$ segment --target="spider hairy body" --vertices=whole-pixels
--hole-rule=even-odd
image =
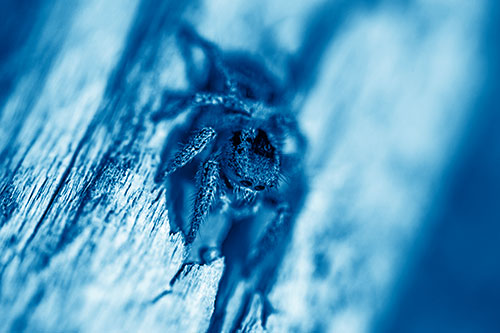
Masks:
[[[219,213],[234,221],[257,220],[264,209],[275,215],[263,223],[256,241],[248,241],[246,247],[246,257],[242,260],[250,265],[258,263],[271,247],[279,247],[281,241],[289,234],[294,217],[299,209],[304,196],[305,184],[302,164],[305,147],[305,139],[300,131],[294,114],[290,108],[285,93],[275,77],[255,58],[245,53],[224,53],[189,28],[185,27],[179,33],[179,43],[187,64],[188,74],[193,87],[188,92],[167,92],[163,97],[163,107],[155,116],[156,120],[174,117],[186,110],[191,110],[187,121],[175,129],[169,137],[163,156],[164,162],[158,171],[157,180],[166,183],[169,190],[175,218],[180,221],[179,228],[184,230],[186,244],[194,243],[200,227],[212,214]],[[184,213],[186,209],[183,190],[194,182],[196,183],[189,222],[185,223]],[[203,70],[196,72],[197,65],[192,57],[194,48],[202,49],[207,65]],[[184,141],[180,148],[172,144]]]

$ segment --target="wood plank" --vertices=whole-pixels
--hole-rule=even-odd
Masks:
[[[430,201],[439,196],[435,188],[456,148],[454,142],[462,136],[474,90],[469,74],[479,72],[474,61],[479,52],[470,42],[478,33],[479,13],[465,7],[445,5],[449,17],[406,14],[432,12],[440,5],[411,3],[396,9],[377,2],[365,8],[363,1],[352,1],[351,5],[254,1],[212,2],[170,2],[150,0],[102,1],[92,0],[74,4],[40,5],[25,45],[13,51],[10,65],[12,83],[1,104],[0,125],[0,331],[140,331],[197,332],[219,328],[223,331],[298,331],[367,330],[387,303],[419,228],[423,228]],[[218,287],[229,265],[222,257],[208,264],[189,263],[192,254],[169,216],[166,185],[154,183],[168,135],[184,119],[154,123],[150,116],[158,110],[164,90],[186,90],[189,85],[182,56],[177,47],[174,32],[181,19],[189,22],[204,36],[226,50],[241,49],[263,62],[283,79],[288,74],[300,92],[291,103],[300,110],[299,122],[310,143],[306,162],[311,189],[282,262],[276,262],[276,272],[264,283],[256,278],[236,279],[226,291]],[[225,296],[228,302],[216,310],[215,301]],[[429,28],[417,38],[415,34],[423,25]]]

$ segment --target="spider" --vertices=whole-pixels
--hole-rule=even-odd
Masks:
[[[175,117],[186,110],[190,110],[188,120],[168,137],[162,163],[157,172],[157,181],[170,183],[171,200],[177,218],[181,218],[185,210],[182,189],[196,181],[192,212],[185,236],[186,245],[193,243],[203,222],[216,211],[235,220],[256,219],[263,210],[271,211],[271,218],[262,227],[257,241],[248,247],[248,263],[258,263],[272,248],[277,247],[291,230],[293,220],[299,209],[305,194],[303,163],[306,141],[300,131],[296,118],[289,105],[286,92],[280,85],[278,80],[255,58],[243,52],[222,52],[217,46],[203,38],[187,25],[179,29],[178,38],[180,48],[185,58],[188,76],[193,86],[191,90],[183,92],[165,92],[161,110],[154,115],[154,121]],[[201,50],[204,57],[201,67],[195,59],[195,50]],[[183,142],[180,147],[172,147],[172,142]]]

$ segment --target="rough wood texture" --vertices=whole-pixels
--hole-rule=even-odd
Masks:
[[[226,49],[243,49],[259,57],[270,66],[282,66],[285,55],[294,54],[301,44],[311,54],[294,57],[311,87],[304,101],[300,121],[310,141],[308,160],[311,191],[286,255],[268,297],[274,311],[265,319],[266,300],[257,294],[244,301],[248,280],[236,281],[225,312],[222,330],[260,331],[264,326],[272,332],[299,331],[366,331],[386,304],[416,228],[420,226],[428,202],[435,194],[434,183],[444,170],[466,118],[467,104],[474,92],[476,48],[471,43],[482,8],[412,1],[401,7],[343,5],[329,4],[322,7],[306,3],[235,1],[207,3],[126,0],[122,1],[87,1],[75,4],[40,5],[33,9],[29,31],[19,38],[25,42],[15,47],[3,68],[8,68],[10,84],[0,97],[0,331],[129,331],[202,332],[209,327],[224,266],[223,257],[208,265],[184,264],[189,256],[181,235],[171,231],[164,191],[171,190],[153,182],[165,140],[175,122],[152,123],[151,114],[158,109],[164,89],[185,89],[187,85],[183,60],[175,45],[174,30],[180,19],[191,21],[197,30]],[[318,10],[330,10],[332,21],[316,22],[328,26],[332,43],[316,58],[313,40],[309,46],[302,38],[307,20]],[[307,59],[321,59],[318,72],[308,73]],[[449,15],[428,16],[411,14],[440,9]]]

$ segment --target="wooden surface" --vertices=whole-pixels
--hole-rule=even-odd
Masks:
[[[126,0],[48,4],[32,9],[29,26],[6,60],[10,84],[1,95],[0,132],[0,331],[127,331],[200,332],[208,329],[224,265],[224,257],[206,265],[183,265],[189,255],[180,233],[171,232],[165,190],[173,191],[153,182],[168,132],[183,119],[155,124],[149,117],[159,107],[162,90],[187,88],[184,63],[175,43],[174,32],[180,20],[191,21],[199,32],[225,49],[242,49],[259,57],[270,66],[283,66],[284,58],[308,44],[303,39],[307,18],[314,14],[316,4],[256,1],[176,2]],[[434,185],[443,174],[467,118],[467,106],[474,91],[476,47],[468,44],[477,33],[474,23],[482,12],[466,7],[443,5],[450,16],[405,15],[437,8],[431,3],[411,2],[403,7],[371,6],[331,6],[331,40],[320,56],[294,58],[304,62],[303,75],[312,81],[301,107],[300,121],[309,141],[308,168],[311,190],[283,262],[279,264],[277,280],[268,297],[275,310],[266,321],[268,331],[330,331],[350,327],[354,331],[367,331],[388,301],[417,229],[421,227],[428,203],[439,194]],[[254,294],[248,307],[242,304],[241,291],[247,282],[242,279],[228,305],[223,330],[262,331],[263,298]],[[316,59],[319,63],[310,66],[306,59]],[[423,25],[428,27],[419,35],[414,35]]]

